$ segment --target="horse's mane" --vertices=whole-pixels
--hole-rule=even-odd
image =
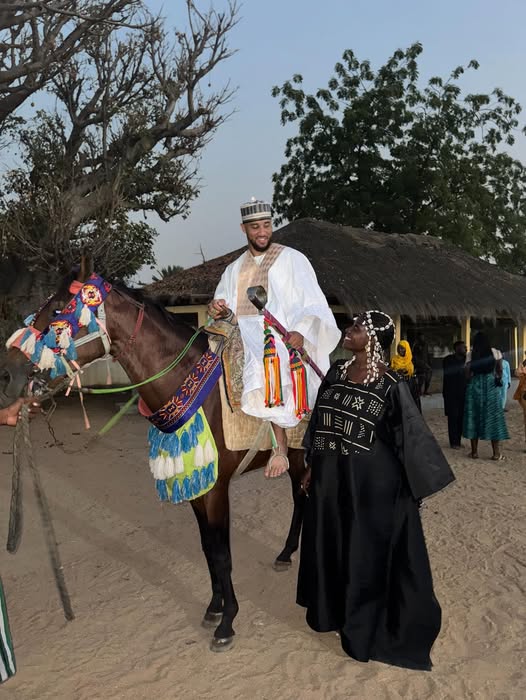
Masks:
[[[147,312],[172,326],[175,329],[181,330],[183,328],[192,329],[191,325],[182,320],[174,314],[167,310],[163,305],[146,294],[140,289],[128,287],[122,280],[114,280],[111,283],[116,291],[124,295],[129,297],[139,304],[143,304]]]

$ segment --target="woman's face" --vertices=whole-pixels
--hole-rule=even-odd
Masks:
[[[350,350],[354,352],[357,352],[365,350],[369,342],[369,337],[366,331],[363,317],[359,316],[353,319],[352,325],[348,326],[345,331],[345,335],[343,345],[344,349]]]
[[[405,357],[406,353],[406,349],[402,344],[398,344],[397,348],[397,352],[400,357]]]

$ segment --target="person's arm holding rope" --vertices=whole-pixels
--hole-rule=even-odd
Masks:
[[[15,426],[18,420],[22,406],[26,403],[29,403],[29,412],[31,416],[41,411],[39,403],[34,401],[29,401],[26,399],[20,398],[6,408],[0,410],[0,425],[4,425]]]

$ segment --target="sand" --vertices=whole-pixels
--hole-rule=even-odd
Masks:
[[[457,483],[425,504],[423,518],[439,601],[443,608],[443,629],[433,650],[434,670],[430,673],[402,670],[377,663],[359,664],[344,655],[334,634],[317,635],[306,626],[303,610],[295,605],[296,561],[290,571],[278,574],[270,567],[284,540],[289,523],[291,504],[288,478],[266,482],[261,471],[238,478],[231,486],[234,582],[240,605],[234,648],[226,654],[213,654],[208,648],[210,633],[199,625],[210,595],[208,576],[191,507],[159,503],[147,465],[146,425],[139,416],[127,416],[110,434],[88,450],[77,403],[72,399],[61,403],[52,421],[60,446],[54,445],[43,419],[32,425],[36,455],[53,515],[76,619],[66,624],[56,592],[30,482],[26,479],[24,536],[18,554],[0,553],[0,569],[6,590],[18,664],[18,675],[0,687],[1,700],[149,700],[246,698],[252,700],[305,698],[384,700],[518,700],[526,697],[525,639],[526,629],[526,462],[521,411],[512,401],[507,416],[512,438],[505,446],[506,462],[491,462],[489,445],[482,443],[478,462],[467,458],[467,450],[456,452],[446,447],[446,424],[439,408],[428,410],[425,415],[456,471]],[[12,431],[1,429],[2,468],[0,475],[0,532],[5,542],[10,494]],[[87,404],[94,428],[100,427],[114,410],[114,401],[91,399]]]

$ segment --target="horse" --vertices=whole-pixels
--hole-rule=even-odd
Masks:
[[[118,360],[133,384],[138,384],[156,375],[184,350],[194,335],[194,341],[180,361],[169,373],[139,387],[140,396],[153,413],[170,399],[208,347],[208,337],[204,332],[195,333],[192,327],[178,320],[153,300],[119,282],[113,284],[104,301],[105,326],[87,342],[81,343],[87,336],[87,328],[80,328],[71,339],[75,341],[78,369],[108,354]],[[223,651],[232,648],[234,635],[233,623],[239,609],[232,581],[232,561],[230,543],[229,483],[247,451],[231,451],[227,449],[223,432],[221,400],[218,381],[202,405],[215,440],[218,453],[218,471],[216,484],[206,493],[190,502],[198,524],[202,548],[210,575],[212,594],[201,624],[214,630],[210,645],[211,651]],[[284,547],[275,559],[274,568],[280,570],[291,567],[291,556],[298,548],[306,493],[300,488],[305,472],[303,449],[289,449],[289,475],[292,487],[293,511],[291,523]],[[37,377],[42,381],[42,373],[19,348],[11,347],[0,364],[0,407],[5,407],[24,394],[29,381]],[[65,277],[55,293],[47,300],[35,315],[31,324],[35,331],[42,332],[72,299],[72,283],[84,284],[92,273],[91,262],[83,256],[79,270]],[[270,452],[259,451],[245,471],[258,469],[267,464]]]

